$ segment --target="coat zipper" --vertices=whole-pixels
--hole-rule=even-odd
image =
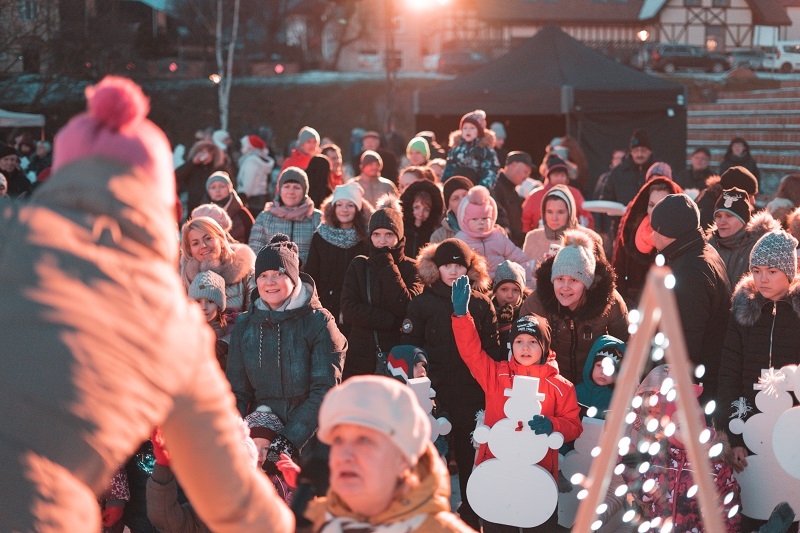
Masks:
[[[769,368],[772,368],[773,342],[774,327],[776,321],[777,301],[773,301],[772,320],[771,330],[770,335],[769,361]]]
[[[573,375],[577,380],[576,355],[576,348],[577,342],[576,337],[574,320],[570,319],[571,342],[570,347],[570,367]]]

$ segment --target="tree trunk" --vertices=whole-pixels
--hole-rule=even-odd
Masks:
[[[229,124],[229,115],[230,95],[233,79],[233,65],[235,48],[238,32],[240,4],[240,0],[234,0],[233,16],[231,26],[231,32],[227,52],[227,62],[223,57],[224,46],[223,39],[223,0],[217,0],[216,43],[216,56],[218,73],[221,78],[218,87],[218,99],[220,118],[220,128],[227,131]]]

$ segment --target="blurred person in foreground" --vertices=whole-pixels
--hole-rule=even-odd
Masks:
[[[125,78],[109,77],[87,90],[88,111],[72,119],[55,138],[53,175],[27,204],[8,209],[0,226],[0,278],[9,281],[0,287],[0,335],[4,339],[0,376],[4,396],[0,414],[4,422],[0,431],[0,531],[100,531],[96,498],[104,489],[115,470],[159,424],[171,446],[173,471],[203,521],[217,532],[293,531],[293,517],[266,477],[252,468],[240,443],[239,421],[230,389],[213,354],[213,331],[205,325],[200,307],[188,300],[177,273],[176,194],[170,146],[163,132],[146,118],[150,104],[138,86]]]

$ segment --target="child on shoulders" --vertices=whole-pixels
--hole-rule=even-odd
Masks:
[[[461,119],[459,129],[450,133],[450,148],[447,155],[447,161],[442,176],[442,181],[446,183],[451,176],[462,175],[470,178],[476,184],[480,184],[492,190],[497,179],[500,166],[494,147],[495,143],[495,137],[494,132],[486,127],[486,113],[482,110],[475,110],[464,115]]]

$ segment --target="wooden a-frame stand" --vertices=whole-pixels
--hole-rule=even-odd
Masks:
[[[713,471],[706,450],[700,443],[699,439],[702,428],[699,422],[704,418],[696,412],[698,407],[692,387],[691,368],[674,293],[671,289],[675,281],[669,268],[653,266],[648,274],[639,307],[639,321],[629,341],[616,384],[600,445],[600,453],[593,463],[584,484],[589,493],[580,504],[572,532],[589,533],[596,516],[596,509],[604,500],[618,453],[618,444],[625,429],[625,417],[639,383],[639,378],[650,356],[651,341],[659,328],[669,341],[665,351],[666,362],[671,365],[670,374],[674,381],[677,394],[677,415],[687,436],[685,440],[689,459],[694,466],[694,480],[698,487],[697,495],[705,527],[704,531],[708,533],[724,533],[725,529],[720,512],[721,507],[712,476]],[[707,368],[706,372],[714,372],[718,369]]]

